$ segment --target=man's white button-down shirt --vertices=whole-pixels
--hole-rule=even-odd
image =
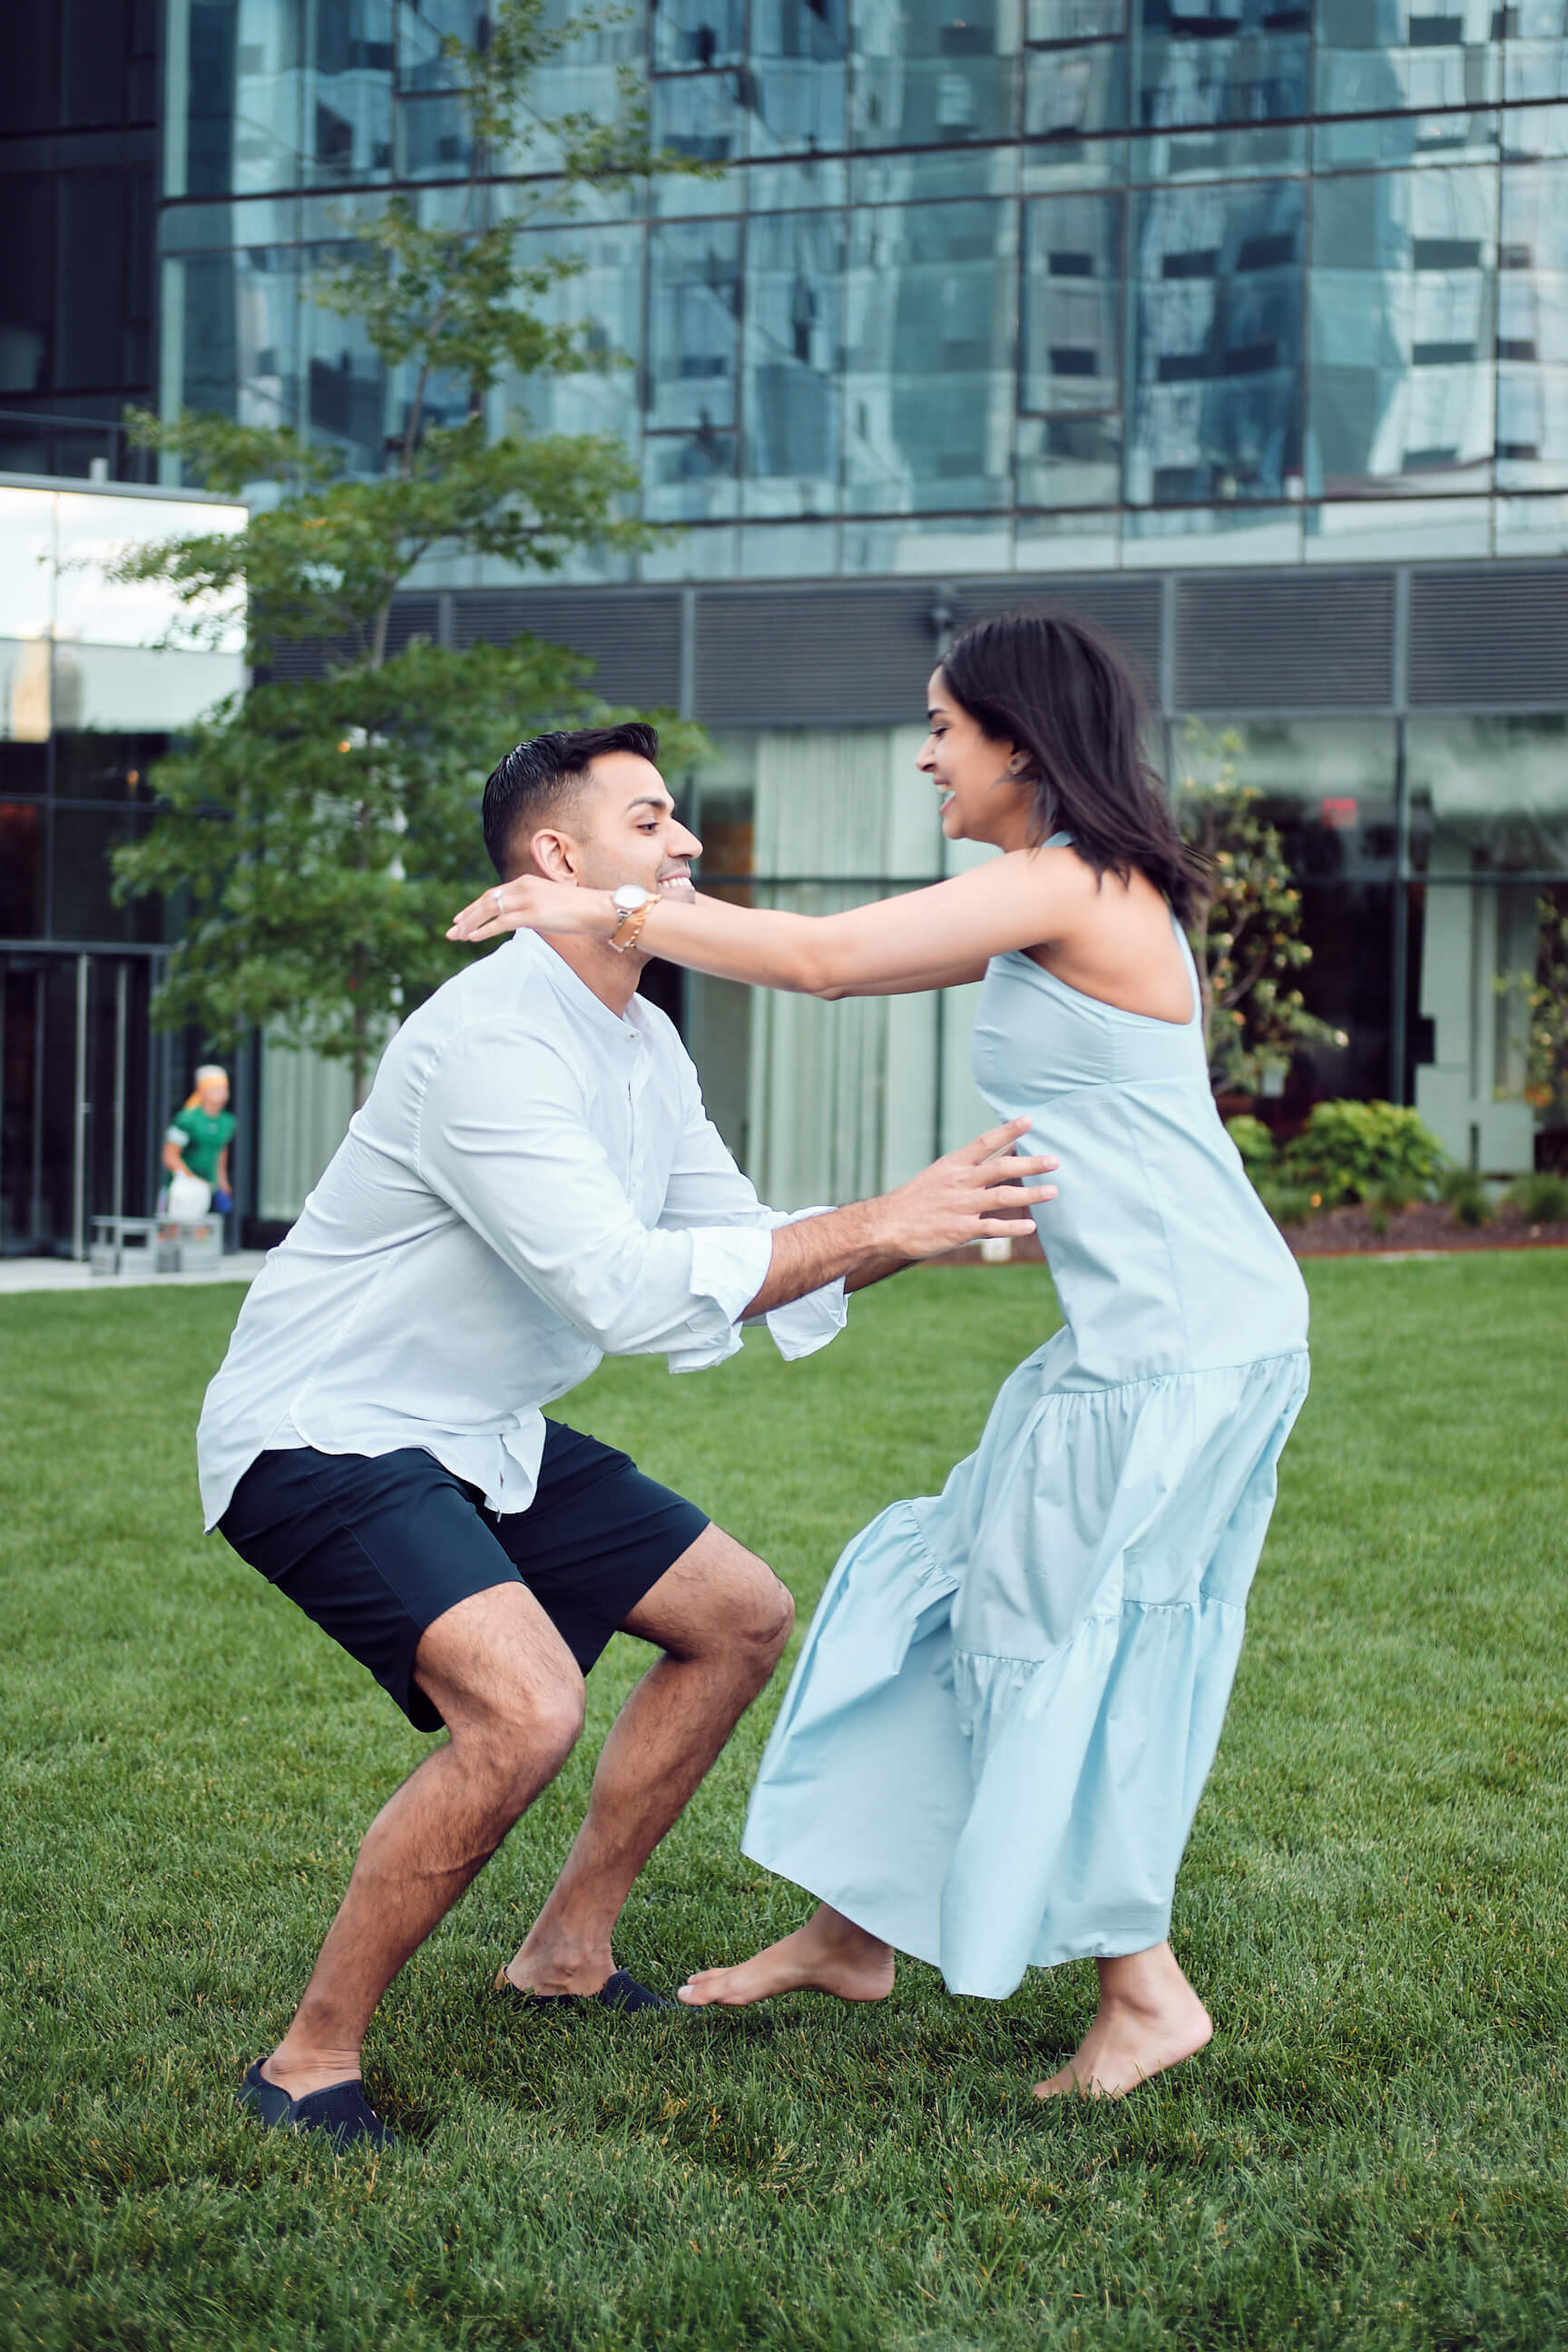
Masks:
[[[422,1446],[502,1513],[525,1509],[533,1494],[545,1431],[541,1408],[585,1380],[605,1354],[665,1353],[674,1371],[715,1365],[740,1347],[739,1318],[769,1272],[772,1231],[791,1218],[763,1205],[705,1115],[696,1072],[669,1020],[634,994],[624,1018],[611,1012],[549,945],[523,930],[444,986],[402,1026],[384,1055],[371,1094],[285,1242],[272,1253],[245,1302],[225,1361],[208,1391],[197,1436],[202,1499],[208,1528],[221,1518],[243,1474],[264,1449],[299,1445],[369,1455]],[[843,1284],[836,1284],[767,1315],[773,1339],[786,1358],[812,1353],[844,1326]]]

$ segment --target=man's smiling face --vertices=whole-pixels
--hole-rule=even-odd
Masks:
[[[590,889],[610,890],[631,882],[666,897],[689,902],[696,897],[689,872],[689,860],[700,855],[701,842],[679,822],[672,797],[656,766],[631,751],[612,751],[594,759],[583,782],[555,824],[535,835],[535,869]],[[545,851],[547,842],[554,846],[553,856]]]

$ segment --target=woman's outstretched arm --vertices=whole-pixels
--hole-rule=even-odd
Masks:
[[[1014,851],[934,886],[823,918],[739,907],[707,897],[693,902],[659,898],[648,908],[637,944],[658,957],[719,977],[823,997],[916,992],[978,979],[993,954],[1049,943],[1059,925],[1094,888],[1094,877],[1071,850]],[[520,928],[608,940],[621,920],[608,893],[524,876],[484,893],[458,916],[447,936],[474,944]]]

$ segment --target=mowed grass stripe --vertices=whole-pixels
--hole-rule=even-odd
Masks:
[[[584,1802],[598,1738],[647,1654],[619,1642],[595,1677],[583,1750],[390,1995],[372,2036],[370,2079],[407,2144],[378,2164],[258,2134],[229,2105],[240,2068],[280,2031],[370,1814],[425,1748],[370,1683],[216,1541],[200,1538],[190,1435],[239,1297],[229,1289],[0,1299],[0,1549],[8,1642],[0,1934],[0,2345],[34,2347],[556,2347],[929,2352],[1065,2347],[1547,2347],[1568,2342],[1563,1926],[1568,1719],[1563,1504],[1568,1259],[1541,1255],[1313,1265],[1315,1391],[1289,1451],[1229,1724],[1177,1895],[1176,1946],[1220,2021],[1205,2057],[1121,2105],[1036,2108],[1026,2087],[1070,2048],[1093,2004],[1089,1969],[1036,1977],[1004,2006],[950,2000],[933,1971],[906,1963],[891,2003],[848,2011],[802,1995],[742,2016],[520,2020],[487,1990],[560,1862]],[[795,1367],[756,1342],[720,1372],[672,1381],[658,1362],[609,1364],[563,1411],[698,1499],[786,1575],[806,1616],[842,1540],[889,1499],[932,1489],[977,1434],[998,1382],[1056,1320],[1047,1278],[1026,1269],[931,1270],[857,1300],[847,1338]],[[775,1685],[633,1894],[618,1957],[658,1985],[793,1925],[804,1902],[739,1856],[737,1832]]]

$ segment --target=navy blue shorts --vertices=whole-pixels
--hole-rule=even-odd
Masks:
[[[585,1675],[633,1609],[710,1524],[698,1507],[641,1474],[628,1456],[556,1423],[549,1422],[535,1497],[524,1511],[498,1516],[485,1508],[481,1493],[417,1447],[376,1457],[327,1454],[308,1447],[266,1452],[247,1471],[218,1526],[232,1548],[368,1668],[417,1728],[437,1731],[443,1718],[414,1677],[415,1653],[426,1628],[458,1601],[500,1584],[520,1580],[541,1604]]]

